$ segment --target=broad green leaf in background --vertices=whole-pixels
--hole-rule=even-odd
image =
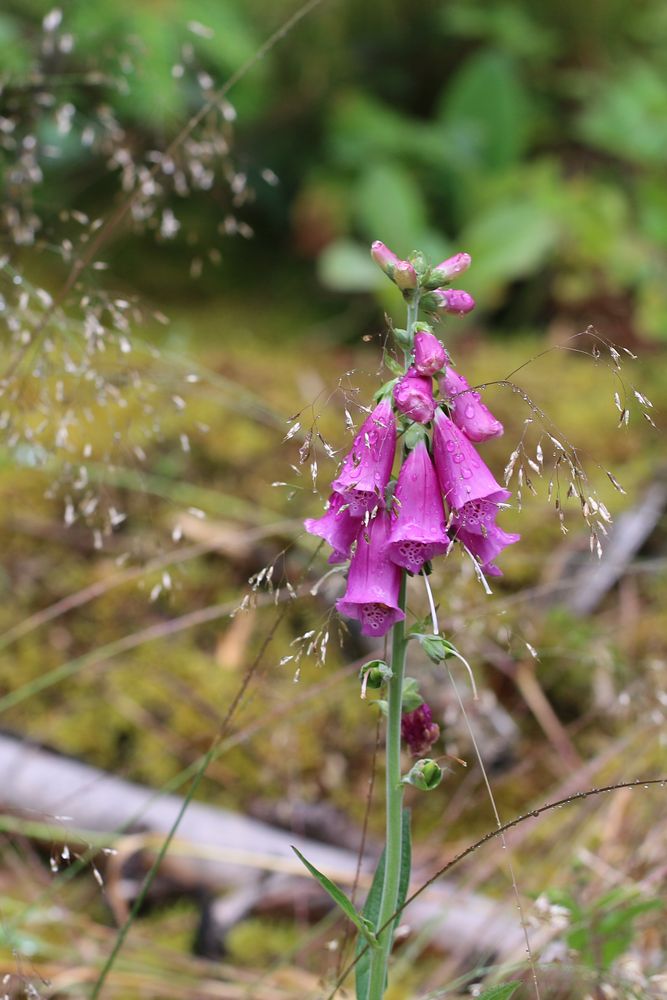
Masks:
[[[10,77],[14,73],[24,73],[30,65],[30,54],[29,47],[24,40],[18,23],[13,17],[0,11],[0,49],[2,53],[2,62],[0,74],[3,78]]]
[[[615,77],[580,81],[580,97],[584,103],[579,123],[579,134],[590,144],[634,164],[663,166],[667,158],[667,77],[656,67],[643,60],[622,68]]]
[[[406,168],[388,162],[371,166],[362,174],[354,193],[355,205],[360,224],[368,239],[380,239],[401,256],[420,246],[420,239],[427,227],[427,214],[423,196],[419,184]]]
[[[349,239],[340,239],[329,244],[318,257],[317,264],[318,278],[325,287],[335,292],[361,292],[376,291],[383,288],[387,283],[387,278],[371,258],[368,247]]]
[[[189,0],[187,11],[180,3],[167,11],[160,5],[147,5],[128,0],[118,0],[114,3],[105,2],[104,17],[100,16],[99,5],[77,0],[65,7],[63,25],[73,33],[80,47],[97,48],[107,59],[109,53],[129,56],[126,74],[129,90],[117,94],[114,101],[122,111],[136,120],[159,125],[182,123],[182,118],[201,102],[201,91],[195,82],[190,87],[172,75],[172,67],[182,62],[183,44],[191,45],[195,53],[195,68],[206,70],[211,75],[214,86],[220,86],[226,77],[256,51],[259,41],[250,24],[239,15],[238,6],[230,0]],[[247,110],[251,112],[266,75],[266,68],[260,63],[241,90],[233,96]]]
[[[410,811],[404,808],[402,816],[402,839],[401,868],[399,885],[398,908],[402,907],[407,895],[410,880],[411,862]],[[381,900],[384,877],[385,855],[384,850],[378,863],[373,880],[363,911],[364,918],[378,931],[377,924]],[[356,1000],[366,1000],[369,985],[370,963],[370,954],[367,950],[358,960],[355,967]],[[355,954],[359,955],[364,946],[364,942],[359,937]],[[400,913],[395,920],[393,931],[400,920]]]
[[[473,0],[454,0],[440,9],[440,18],[444,33],[489,41],[506,51],[529,62],[541,62],[558,55],[558,42],[556,34],[551,27],[539,22],[539,12],[519,6],[511,0],[490,4]]]
[[[540,202],[517,198],[498,205],[472,221],[461,235],[460,242],[472,255],[476,267],[466,276],[468,288],[484,297],[489,298],[507,283],[534,273],[542,267],[557,244],[559,236],[559,225],[556,216]]]
[[[492,50],[483,50],[465,62],[456,76],[448,84],[440,101],[440,120],[454,138],[469,164],[482,171],[493,171],[505,168],[519,160],[529,141],[534,116],[528,96],[518,76],[514,62],[507,54]]]

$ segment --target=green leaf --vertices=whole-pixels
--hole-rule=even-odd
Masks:
[[[522,984],[519,982],[513,982],[491,987],[480,995],[479,1000],[510,1000],[518,988]]]
[[[496,171],[507,167],[518,161],[527,145],[534,118],[528,96],[516,73],[514,61],[504,53],[488,50],[479,52],[468,59],[453,80],[447,83],[441,109],[441,120],[446,129],[449,140],[453,142],[468,166],[484,171]]]
[[[475,261],[474,292],[481,295],[490,295],[492,291],[509,282],[533,274],[540,269],[557,244],[560,231],[559,221],[549,205],[544,203],[537,195],[533,197],[526,195],[521,198],[518,194],[507,201],[500,202],[471,221],[461,235],[461,244],[469,249]]]
[[[401,908],[405,901],[410,881],[411,859],[410,810],[404,809],[402,815],[402,834],[401,867],[397,909]],[[378,863],[370,890],[363,909],[363,916],[376,931],[384,882],[385,852],[383,851]],[[366,951],[358,960],[355,967],[356,1000],[367,1000],[370,970],[370,952]],[[362,951],[363,945],[361,938],[357,941],[356,956]],[[400,912],[392,928],[392,935],[400,919]]]
[[[422,238],[426,229],[427,211],[421,189],[408,171],[396,163],[374,164],[363,172],[356,190],[355,204],[360,223],[366,236],[370,239],[380,239],[400,256],[405,256],[422,243]]]
[[[368,248],[348,239],[340,239],[332,242],[320,254],[317,261],[318,278],[325,287],[333,291],[346,293],[375,291],[384,286],[387,280],[370,256]]]
[[[667,84],[662,70],[643,60],[627,64],[618,73],[592,83],[597,92],[590,96],[591,80],[583,77],[581,89],[589,92],[579,124],[580,133],[588,143],[638,165],[663,165],[667,152]]]
[[[403,713],[407,713],[413,711],[418,708],[423,704],[423,699],[420,694],[418,681],[414,678],[406,677],[403,684],[401,708]]]
[[[355,925],[366,942],[374,948],[377,942],[370,923],[365,916],[361,915],[340,888],[326,876],[315,868],[301,853],[297,848],[292,845],[292,849],[299,859],[343,912]]]
[[[409,677],[405,677],[402,690],[402,696],[401,709],[404,714],[413,711],[418,708],[423,704],[423,699],[420,694],[418,681],[414,678]],[[388,701],[379,699],[372,703],[377,705],[386,717],[388,713]]]

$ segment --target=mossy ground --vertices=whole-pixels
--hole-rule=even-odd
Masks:
[[[328,400],[343,372],[355,371],[342,384],[360,386],[359,400],[369,397],[378,363],[376,345],[341,346],[322,321],[296,310],[278,322],[275,313],[246,307],[241,315],[225,304],[178,316],[159,346],[166,352],[194,355],[202,375],[183,412],[163,404],[159,435],[143,464],[132,458],[99,472],[106,498],[129,515],[100,552],[93,547],[90,527],[63,525],[63,492],[44,497],[53,469],[27,468],[6,453],[0,471],[0,494],[3,504],[0,630],[10,629],[52,603],[173,548],[209,539],[213,551],[171,567],[171,583],[152,602],[149,597],[163,570],[108,589],[103,595],[0,649],[0,697],[25,691],[50,670],[150,626],[162,626],[194,610],[240,600],[250,575],[286,549],[276,565],[275,586],[285,572],[295,586],[325,571],[321,556],[307,569],[314,546],[298,529],[302,517],[318,513],[334,463],[317,446],[319,498],[313,491],[309,462],[292,470],[315,407],[320,433],[337,448],[345,446],[341,393]],[[375,737],[375,710],[359,699],[355,676],[343,668],[365,650],[349,638],[340,645],[333,624],[326,666],[305,658],[296,684],[292,642],[322,624],[327,608],[318,597],[288,601],[269,647],[260,653],[278,611],[261,587],[258,607],[81,666],[65,681],[36,691],[3,712],[2,725],[137,781],[160,787],[207,750],[245,673],[259,655],[258,669],[230,729],[241,736],[210,767],[200,795],[210,802],[245,811],[256,802],[290,798],[330,802],[361,826]],[[666,577],[660,567],[630,576],[591,619],[579,621],[557,607],[544,613],[525,595],[552,577],[565,548],[588,543],[577,500],[566,501],[566,537],[546,496],[546,483],[535,478],[539,497],[524,491],[523,511],[507,513],[505,525],[524,536],[503,558],[504,577],[487,599],[462,563],[449,561],[433,575],[443,615],[479,679],[520,727],[508,760],[499,760],[492,781],[504,819],[556,794],[572,775],[513,682],[498,672],[485,652],[489,639],[515,662],[530,659],[526,642],[537,651],[536,678],[582,760],[598,760],[585,782],[586,786],[658,772],[663,757],[657,696],[664,686]],[[514,376],[552,421],[552,434],[575,442],[594,489],[615,516],[635,501],[663,458],[663,440],[634,407],[629,427],[619,427],[613,392],[624,392],[610,362],[553,349]],[[611,804],[594,801],[543,820],[517,849],[520,886],[526,895],[571,882],[586,850],[611,855],[627,880],[651,868],[651,856],[629,859],[659,808],[656,792],[637,792],[612,841],[605,832]],[[444,728],[445,747],[467,759],[468,769],[456,765],[438,793],[414,798],[416,854],[426,864],[437,864],[494,824],[469,742]],[[472,383],[500,380],[543,349],[543,341],[529,335],[501,342],[489,335],[469,351],[462,342],[453,351]],[[501,387],[488,389],[487,399],[506,424],[506,437],[485,447],[485,457],[498,472],[524,432],[533,451],[540,431],[535,415],[517,395]],[[254,919],[234,931],[232,958],[252,970],[296,946],[293,927]],[[169,908],[144,920],[126,962],[139,961],[155,935],[170,954],[187,954],[191,917]],[[94,954],[104,951],[106,915],[97,894],[74,883],[49,903],[77,913]],[[664,423],[667,375],[660,355],[625,361],[622,376],[656,403],[650,413],[658,426]],[[442,716],[452,701],[446,678],[417,660],[413,667]],[[509,887],[502,861],[487,848],[479,860],[487,891],[508,899]],[[31,951],[37,962],[62,949],[62,923],[45,919]],[[402,995],[436,983],[441,963],[432,957],[416,982],[414,969],[407,970]],[[27,848],[21,859],[22,875],[46,889],[49,877]],[[185,539],[176,545],[170,535],[189,507],[201,508],[208,518],[185,521]],[[141,437],[139,404],[124,415],[128,438]],[[183,368],[165,360],[159,377],[178,387]],[[286,444],[287,418],[303,408],[302,430]],[[89,433],[101,454],[112,424],[98,423]],[[589,868],[580,892],[592,893],[600,872]],[[382,817],[373,809],[370,833],[379,838]],[[2,892],[8,901],[18,895],[9,876]],[[615,491],[605,469],[621,481],[626,494]],[[664,557],[664,536],[657,535],[654,555]],[[295,483],[294,490],[269,485],[275,481]],[[230,542],[215,546],[221,528]]]

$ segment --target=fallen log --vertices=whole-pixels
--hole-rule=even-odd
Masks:
[[[145,853],[153,858],[183,806],[183,798],[135,784],[91,766],[7,734],[0,734],[0,806],[6,811],[47,819],[50,842],[86,842],[85,831],[90,831],[99,847],[99,834],[108,835],[108,844],[119,852],[109,863],[117,869],[112,881],[119,888],[111,902],[117,918],[121,920],[132,888],[123,883],[122,864]],[[184,891],[202,891],[211,896],[233,891],[220,923],[227,929],[272,893],[299,899],[313,894],[305,891],[304,870],[292,851],[293,844],[319,869],[344,886],[353,884],[358,860],[355,852],[331,846],[195,800],[187,808],[161,870]],[[445,880],[429,888],[405,913],[402,921],[416,932],[428,926],[430,945],[460,958],[483,955],[500,961],[522,948],[522,933],[513,909]],[[359,885],[368,886],[375,859],[364,858]],[[416,871],[414,887],[429,874]]]

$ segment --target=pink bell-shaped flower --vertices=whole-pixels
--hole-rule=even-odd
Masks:
[[[385,511],[378,511],[377,515],[370,521],[367,529],[361,529],[348,574],[347,588],[344,596],[337,601],[336,608],[341,614],[359,620],[363,636],[383,637],[396,622],[406,617],[398,605],[401,569],[389,558],[388,543],[391,516]]]
[[[400,378],[393,391],[394,402],[398,410],[413,420],[422,424],[428,424],[433,418],[435,407],[435,402],[433,394],[433,386],[431,377],[420,375],[413,366]]]
[[[443,345],[432,333],[425,331],[415,332],[414,343],[414,370],[421,376],[432,376],[439,372],[447,362],[447,354]]]
[[[449,367],[440,379],[441,393],[449,399],[452,420],[465,434],[471,441],[480,442],[503,434],[503,426],[493,415],[481,400],[480,393],[471,389],[466,379]]]
[[[329,498],[326,512],[318,519],[309,518],[304,521],[305,528],[310,534],[323,538],[331,547],[333,551],[328,561],[333,564],[343,562],[349,557],[352,544],[359,533],[361,525],[361,517],[352,516],[343,496],[334,492]]]
[[[360,517],[377,505],[384,506],[384,492],[390,477],[394,459],[396,439],[396,425],[390,401],[385,399],[375,407],[356,435],[352,448],[344,460],[337,477],[332,483],[332,489],[343,496],[352,517]]]
[[[466,546],[471,553],[479,562],[485,574],[492,576],[502,576],[501,570],[495,565],[493,561],[505,547],[520,540],[520,535],[515,533],[509,533],[498,527],[494,522],[488,525],[483,533],[467,530],[455,517],[450,529],[454,538]]]
[[[395,493],[395,500],[389,542],[389,555],[393,562],[413,573],[418,573],[426,561],[447,551],[450,541],[446,531],[443,503],[434,467],[424,442],[420,441],[410,453],[401,468]]]
[[[499,485],[466,436],[439,408],[435,413],[433,438],[434,460],[439,483],[450,510],[460,516],[465,505],[477,500],[485,500],[496,506],[509,498],[511,493]]]

